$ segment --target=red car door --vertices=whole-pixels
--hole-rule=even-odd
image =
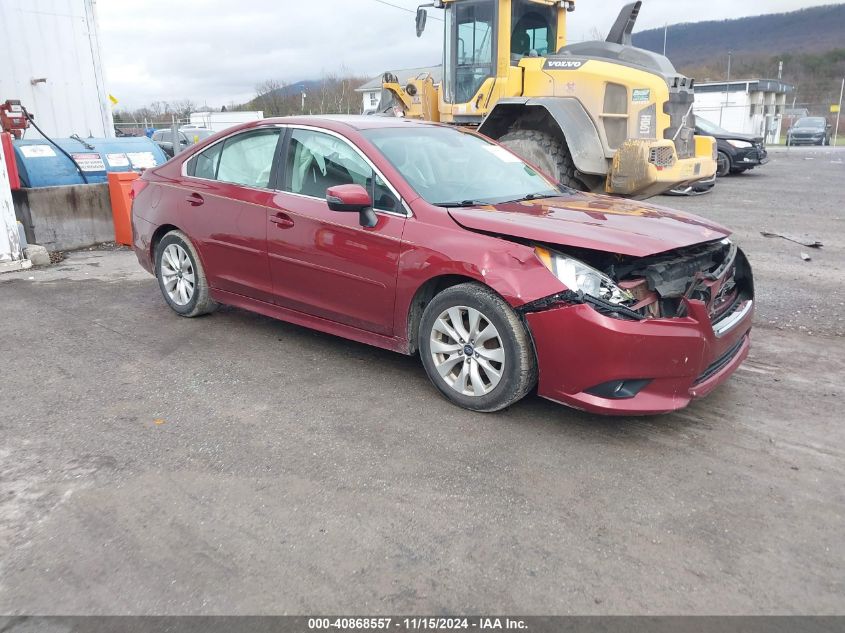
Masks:
[[[267,258],[267,207],[274,195],[269,188],[281,129],[274,127],[244,132],[211,146],[188,161],[181,202],[188,232],[198,246],[209,284],[214,288],[272,303],[274,296]]]
[[[309,129],[294,128],[291,132],[289,145],[282,160],[280,189],[269,203],[268,255],[272,281],[277,303],[282,306],[380,334],[391,335],[394,330],[393,315],[401,238],[406,216],[398,195],[386,184],[360,152],[341,136]],[[333,185],[354,183],[366,186],[375,199],[378,222],[374,228],[360,227],[358,214],[330,211],[325,200],[325,190]]]

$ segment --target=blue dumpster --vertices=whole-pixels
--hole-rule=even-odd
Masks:
[[[73,157],[79,168],[50,142],[40,138],[15,140],[13,144],[22,187],[29,188],[85,184],[79,169],[84,172],[89,184],[106,183],[108,172],[142,171],[164,163],[168,158],[156,144],[146,137],[122,137],[113,139],[99,138],[78,139],[70,138],[53,139],[55,143]]]

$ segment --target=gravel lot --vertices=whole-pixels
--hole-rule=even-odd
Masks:
[[[845,150],[774,149],[770,165],[720,182],[712,194],[696,198],[660,198],[659,203],[691,210],[732,226],[755,268],[759,307],[750,359],[725,386],[678,414],[642,419],[605,419],[572,411],[533,396],[498,416],[475,414],[448,405],[429,384],[418,361],[229,308],[196,321],[179,318],[164,306],[155,281],[140,269],[129,251],[73,253],[57,267],[0,276],[0,333],[4,359],[0,406],[0,614],[428,613],[845,614],[845,429],[842,422],[845,316]],[[820,251],[760,235],[762,229],[824,241]]]

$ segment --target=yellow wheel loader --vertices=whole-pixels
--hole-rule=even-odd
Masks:
[[[402,116],[476,127],[480,132],[506,145],[568,186],[578,189],[642,199],[714,175],[716,168],[716,144],[714,138],[694,135],[693,80],[678,74],[667,57],[631,46],[631,33],[642,2],[629,3],[622,10],[606,40],[566,44],[566,16],[574,7],[574,0],[436,0],[417,9],[416,23],[418,37],[425,28],[428,6],[444,10],[445,21],[443,77],[437,84],[427,74],[415,78],[403,87],[390,72],[383,77],[382,109]]]

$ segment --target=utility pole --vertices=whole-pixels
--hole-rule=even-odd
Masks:
[[[173,155],[174,157],[179,153],[180,149],[180,145],[178,133],[178,126],[175,114],[171,114],[172,122],[171,128],[172,138]]]
[[[732,52],[730,49],[728,52],[728,57],[727,76],[725,92],[725,102],[720,109],[719,126],[722,126],[723,112],[726,106],[727,108],[729,97],[729,88],[731,72]]]
[[[838,133],[840,121],[841,110],[843,99],[843,95],[845,95],[845,78],[843,78],[842,84],[840,92],[839,105],[839,109],[837,112],[836,123],[836,127],[834,135],[834,147],[836,147],[838,143]]]
[[[781,80],[782,78],[783,64],[783,60],[779,61],[778,72],[778,80]]]
[[[668,27],[668,23],[665,23],[664,28],[664,34],[663,51],[663,55],[666,56],[667,44]]]

